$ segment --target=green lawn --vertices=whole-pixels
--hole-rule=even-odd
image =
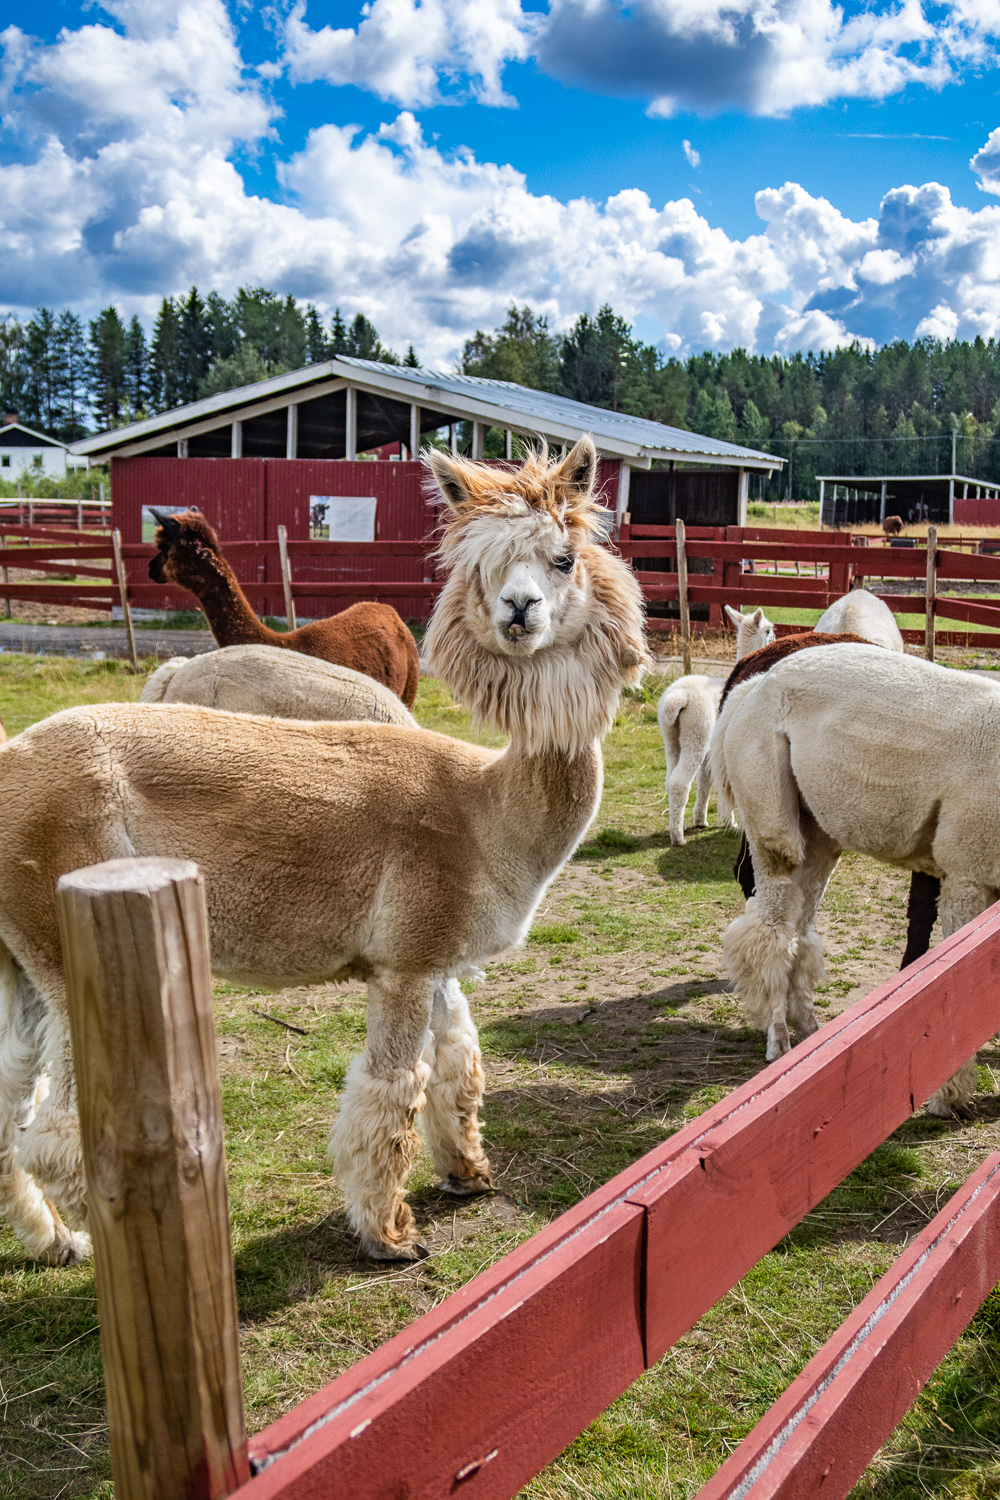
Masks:
[[[360,1357],[763,1066],[763,1046],[724,989],[718,936],[742,903],[730,872],[737,835],[718,826],[694,835],[683,850],[669,846],[655,702],[663,680],[653,680],[624,703],[606,747],[606,793],[601,811],[582,848],[548,893],[526,948],[500,957],[473,998],[486,1061],[485,1133],[499,1191],[495,1197],[457,1206],[437,1192],[426,1156],[412,1175],[410,1194],[432,1256],[411,1268],[374,1267],[358,1257],[325,1163],[326,1132],[347,1065],[365,1035],[361,986],[297,988],[267,995],[219,984],[217,1011],[248,1420],[256,1430]],[[972,1125],[953,1125],[917,1116],[893,1137],[525,1491],[536,1500],[690,1497],[957,1185],[1000,1140],[1000,1106],[988,1097]],[[92,1268],[46,1270],[26,1266],[13,1236],[0,1230],[0,1495],[6,1500],[95,1500],[111,1496]],[[905,1500],[925,1494],[971,1500],[1000,1495],[1000,1298],[993,1297],[855,1491],[874,1500]],[[847,856],[830,884],[822,921],[829,971],[818,1003],[831,1015],[895,970],[901,952],[906,882],[904,874]],[[121,667],[0,656],[0,713],[10,732],[71,702],[135,697],[142,682]],[[469,738],[468,719],[438,682],[424,680],[416,708],[422,724]],[[982,1082],[991,1091],[1000,1053],[985,1052]],[[301,1026],[305,1036],[282,1030],[259,1011]]]

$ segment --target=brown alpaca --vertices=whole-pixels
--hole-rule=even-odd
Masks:
[[[159,524],[155,539],[159,550],[149,565],[149,578],[160,584],[173,583],[193,593],[199,600],[218,645],[262,644],[292,650],[361,672],[392,689],[409,709],[414,705],[419,677],[419,656],[414,638],[393,606],[369,601],[354,604],[341,613],[282,634],[264,625],[254,613],[222,551],[215,531],[196,507],[174,516],[151,509]]]
[[[882,523],[882,528],[883,532],[886,537],[899,536],[903,530],[904,524],[901,518],[897,515],[886,516]]]

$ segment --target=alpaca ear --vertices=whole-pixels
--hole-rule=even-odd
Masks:
[[[471,498],[465,483],[462,463],[440,449],[429,448],[424,450],[424,460],[446,503],[453,509],[457,509]]]
[[[743,621],[742,613],[735,610],[726,603],[723,607],[728,618],[735,628],[739,629]]]
[[[759,606],[755,611],[752,620],[753,625],[758,628],[760,627],[764,619],[763,609]]]
[[[589,434],[584,434],[557,467],[556,475],[562,483],[584,495],[589,495],[592,491],[596,480],[597,464],[597,455],[594,443]]]

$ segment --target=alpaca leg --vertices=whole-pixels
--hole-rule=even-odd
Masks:
[[[686,810],[692,784],[697,773],[699,763],[682,750],[668,780],[671,843],[682,847],[685,843],[683,831]]]
[[[956,876],[946,876],[941,883],[939,906],[939,915],[943,937],[948,937],[984,910],[997,898],[997,892],[970,879]],[[976,1057],[962,1065],[929,1099],[926,1106],[929,1114],[944,1118],[972,1118],[971,1102],[978,1086],[978,1073]]]
[[[822,944],[814,925],[817,911],[830,877],[842,850],[815,822],[804,819],[803,829],[806,851],[805,858],[792,877],[802,894],[798,943],[790,977],[787,1013],[790,1024],[805,1038],[819,1029],[813,1003],[813,995],[824,974],[824,958]]]
[[[693,814],[693,826],[698,827],[706,827],[708,822],[708,809],[712,785],[710,764],[707,756],[699,766],[696,779],[697,786],[696,797]]]
[[[443,1190],[458,1196],[469,1196],[492,1189],[489,1162],[482,1148],[478,1114],[485,1086],[476,1029],[469,1012],[468,1003],[456,979],[451,978],[436,985],[431,1017],[430,1076],[426,1086],[426,1106],[420,1118],[420,1128],[430,1147]]]
[[[43,1041],[41,1064],[48,1086],[23,1134],[16,1153],[17,1164],[46,1188],[47,1194],[74,1229],[83,1229],[87,1217],[84,1173],[71,1039],[64,997],[61,993],[56,998],[46,997],[44,1004]],[[87,1238],[78,1236],[85,1245]]]
[[[50,1265],[72,1263],[89,1252],[88,1236],[70,1232],[20,1159],[23,1133],[44,1106],[48,1080],[41,1076],[44,1010],[40,998],[6,949],[0,951],[0,1208],[31,1258]]]
[[[412,1213],[405,1201],[405,1180],[419,1145],[413,1122],[425,1103],[424,1090],[431,1069],[421,1057],[427,1046],[434,983],[425,976],[382,975],[369,981],[366,1048],[348,1070],[340,1111],[330,1134],[330,1156],[344,1195],[347,1214],[366,1254],[378,1260],[414,1259],[426,1253],[418,1241]]]
[[[788,1007],[798,953],[803,896],[801,889],[786,870],[781,868],[772,857],[751,843],[751,853],[757,881],[756,895],[747,901],[745,911],[731,923],[722,937],[723,957],[737,994],[751,1022],[767,1033],[767,1061],[772,1061],[789,1050]]]

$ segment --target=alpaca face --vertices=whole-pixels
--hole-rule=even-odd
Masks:
[[[583,622],[574,618],[582,613],[583,595],[575,580],[577,559],[567,536],[557,527],[553,536],[525,539],[528,544],[499,576],[479,573],[484,603],[484,613],[490,625],[482,644],[506,654],[525,656],[551,645],[576,627],[576,634]]]
[[[150,562],[148,572],[151,579],[159,584],[178,583],[186,587],[186,580],[200,578],[207,562],[211,573],[211,559],[217,554],[218,544],[215,533],[195,506],[180,515],[167,514],[150,507],[159,524],[155,537],[159,550]]]

